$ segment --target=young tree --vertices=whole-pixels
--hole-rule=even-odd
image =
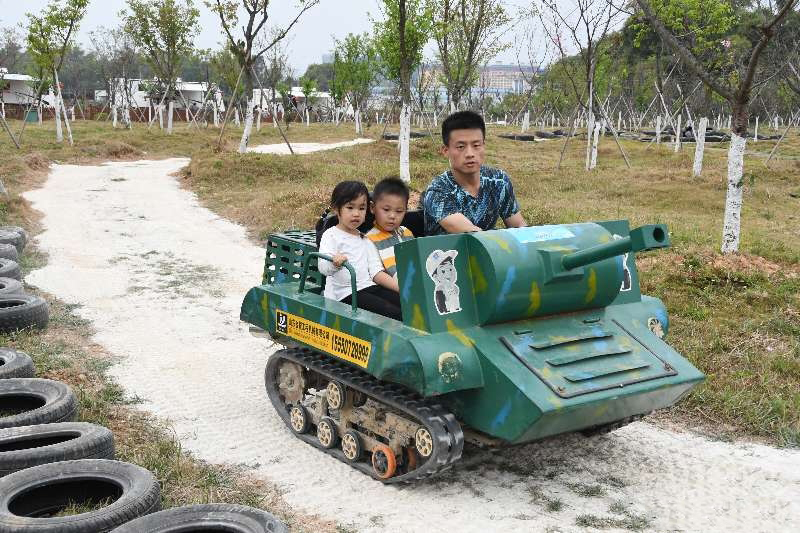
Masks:
[[[621,19],[622,13],[610,0],[572,0],[568,3],[544,0],[542,9],[538,11],[544,30],[559,53],[561,60],[558,64],[565,72],[576,98],[587,115],[587,133],[586,170],[593,168],[592,162],[596,157],[593,153],[592,133],[595,127],[595,119],[600,117],[603,112],[597,101],[595,79],[598,64],[609,46],[603,46],[605,38],[615,23]],[[571,49],[577,49],[580,62],[563,61],[571,55]],[[562,36],[562,32],[566,33],[566,39]]]
[[[334,64],[335,76],[332,82],[332,91],[337,97],[337,102],[347,100],[353,109],[356,128],[356,133],[361,133],[360,114],[364,110],[380,73],[380,65],[374,42],[368,34],[359,35],[348,34],[343,41],[337,42],[334,54]]]
[[[433,35],[436,41],[438,50],[437,57],[442,67],[442,79],[447,91],[448,100],[452,110],[458,106],[465,95],[476,83],[479,73],[479,66],[487,63],[508,46],[500,40],[510,20],[501,0],[428,0],[433,20]]]
[[[109,105],[114,106],[122,105],[122,116],[123,122],[127,129],[131,127],[129,106],[132,96],[130,90],[129,77],[135,72],[139,62],[137,50],[131,36],[124,31],[124,26],[113,29],[99,28],[90,34],[96,65],[107,91]]]
[[[61,113],[62,111],[67,131],[69,143],[73,144],[72,134],[63,100],[58,74],[62,66],[80,22],[84,16],[89,0],[52,0],[40,15],[27,14],[29,21],[27,39],[27,50],[36,64],[45,73],[52,74],[56,95],[55,102],[56,136],[58,142],[63,142],[63,134],[61,128]]]
[[[172,134],[172,122],[176,95],[181,96],[176,89],[176,81],[184,60],[193,51],[193,41],[198,31],[197,21],[200,13],[195,7],[192,0],[127,0],[130,11],[121,13],[124,23],[125,31],[144,55],[146,60],[154,72],[163,91],[160,106],[168,100],[168,134]]]
[[[304,97],[304,110],[307,122],[310,122],[310,112],[315,103],[317,98],[316,94],[317,88],[317,83],[315,79],[308,77],[302,77],[300,80],[300,84]]]
[[[736,42],[726,38],[719,40],[720,35],[730,31],[736,19],[732,6],[724,0],[636,0],[642,15],[656,31],[663,42],[677,54],[686,66],[711,90],[725,99],[732,109],[731,140],[728,155],[728,182],[721,249],[724,254],[739,251],[744,156],[749,119],[749,109],[753,88],[759,78],[765,79],[763,68],[759,69],[759,62],[773,37],[787,18],[796,8],[799,0],[785,0],[781,3],[758,4],[748,13],[749,29],[747,37]]]
[[[400,90],[401,104],[399,144],[400,148],[400,176],[405,182],[410,182],[409,151],[411,124],[411,75],[421,63],[423,50],[431,28],[431,6],[424,0],[382,0],[384,20],[375,23],[375,40],[377,52],[381,59],[386,77],[397,82]]]
[[[299,6],[296,16],[284,27],[276,30],[263,42],[258,41],[270,18],[270,0],[206,0],[206,5],[218,15],[230,49],[236,58],[241,69],[247,105],[244,128],[239,147],[240,154],[246,152],[253,121],[253,110],[254,68],[258,59],[283,39],[306,11],[318,4],[320,0],[298,0]],[[246,14],[242,28],[242,38],[234,37],[234,29],[239,23],[239,8],[243,8]]]

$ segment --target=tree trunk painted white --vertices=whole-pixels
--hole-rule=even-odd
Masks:
[[[70,118],[72,122],[75,122],[75,109],[73,105],[70,109]]]
[[[63,135],[61,119],[60,108],[60,103],[57,97],[54,101],[54,108],[56,128],[56,138],[58,143],[63,142]]]
[[[71,146],[75,144],[74,143],[71,128],[70,121],[68,117],[66,107],[64,103],[63,98],[59,90],[60,107],[63,113],[64,122],[68,141]]]
[[[309,127],[310,127],[310,113],[307,108],[304,110],[306,121],[306,126]]]
[[[591,110],[591,103],[589,106],[590,111],[588,113],[586,129],[587,129],[587,136],[586,157],[585,166],[586,170],[591,170],[591,156],[592,150],[591,150],[595,117],[594,116]]]
[[[410,165],[409,161],[410,145],[411,119],[411,108],[406,102],[402,106],[400,116],[400,130],[398,142],[400,150],[399,166],[400,172],[400,178],[406,183],[410,182]]]
[[[116,129],[118,124],[118,114],[117,107],[116,105],[112,105],[112,128]]]
[[[241,124],[238,106],[234,109],[234,123],[237,127],[238,126]]]
[[[256,118],[256,128],[259,133],[261,131],[261,127],[262,111],[260,106],[258,107]]]
[[[622,122],[622,117],[621,110],[618,114],[617,128],[617,132],[621,130]]]
[[[164,128],[164,108],[162,104],[159,104],[157,112],[159,121],[159,126],[162,131]]]
[[[731,116],[729,115],[727,122],[727,129],[730,130],[731,130]]]
[[[682,115],[678,114],[675,127],[676,129],[674,136],[674,152],[676,153],[680,151],[681,147],[681,127]]]
[[[757,115],[755,118],[754,140],[754,142],[757,142],[758,140],[759,117]]]
[[[174,101],[170,100],[168,107],[167,127],[167,131],[168,135],[171,135],[173,131],[173,127],[174,105]]]
[[[604,129],[604,119],[595,124],[593,135],[592,148],[590,169],[595,169],[597,162],[597,156],[600,134],[601,129]]]
[[[38,107],[38,122],[39,126],[42,126],[43,117],[42,116],[43,111],[43,107],[40,100]]]
[[[734,253],[738,251],[740,236],[740,229],[743,187],[743,162],[746,144],[746,138],[732,132],[728,156],[728,184],[723,229],[721,250],[723,254]]]
[[[530,124],[529,119],[530,121],[530,112],[526,111],[523,117],[522,127],[521,130],[523,133],[528,131]]]
[[[148,124],[152,123],[152,106],[150,102],[148,102]]]
[[[278,124],[278,107],[276,103],[273,103],[273,111],[272,116],[273,128],[277,130]]]
[[[451,99],[450,104],[450,112],[451,114],[455,112],[456,108],[454,103]]]
[[[696,145],[693,169],[693,177],[697,177],[701,176],[703,159],[705,135],[708,122],[707,117],[701,118],[698,126],[694,130]]]
[[[355,132],[360,135],[362,133],[361,126],[360,114],[360,110],[357,109],[355,112],[354,123],[355,121]]]
[[[243,132],[238,150],[240,154],[246,153],[250,135],[252,130],[253,120],[253,99],[248,97]]]
[[[656,131],[656,144],[661,144],[662,122],[661,114],[656,117],[655,133]]]
[[[213,105],[213,121],[214,127],[219,127],[219,111],[216,102],[214,102]]]

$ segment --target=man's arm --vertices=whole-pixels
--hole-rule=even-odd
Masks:
[[[528,226],[520,211],[503,220],[506,228],[516,228]]]
[[[475,225],[465,216],[461,213],[454,213],[440,220],[439,225],[448,233],[461,233],[481,231],[481,228]]]

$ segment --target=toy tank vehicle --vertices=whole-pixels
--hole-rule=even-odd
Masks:
[[[542,226],[418,238],[395,246],[403,321],[396,321],[356,307],[322,297],[324,278],[318,271],[315,232],[291,231],[269,236],[262,284],[251,289],[244,299],[240,317],[285,346],[268,359],[265,376],[267,393],[274,407],[298,438],[386,483],[414,481],[447,468],[460,458],[465,441],[486,447],[520,444],[567,432],[598,433],[614,429],[653,411],[674,404],[705,376],[663,340],[670,324],[662,301],[641,294],[633,252],[669,246],[666,226],[650,225],[630,230],[627,220],[605,222]]]

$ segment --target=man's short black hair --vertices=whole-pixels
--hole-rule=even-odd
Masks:
[[[406,203],[408,202],[410,193],[408,187],[399,177],[391,176],[380,180],[374,187],[372,198],[373,202],[377,202],[383,195],[394,195],[403,197]]]
[[[443,144],[447,146],[450,138],[450,134],[453,130],[466,129],[480,129],[485,138],[485,123],[481,115],[471,110],[459,111],[450,114],[442,123],[442,136]]]

